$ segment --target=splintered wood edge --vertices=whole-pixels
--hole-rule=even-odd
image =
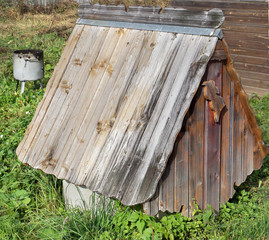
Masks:
[[[204,92],[203,90],[204,97],[209,103],[210,110],[213,111],[214,116],[214,120],[216,123],[219,122],[220,117],[221,113],[225,106],[222,96],[218,95],[220,94],[220,91],[218,87],[216,86],[214,81],[212,80],[207,80],[209,81],[205,81],[202,85],[204,86]],[[210,96],[208,95],[211,94]]]
[[[256,120],[255,114],[249,103],[249,100],[247,95],[243,88],[242,89],[241,79],[239,75],[233,65],[233,62],[229,54],[229,48],[225,39],[222,39],[222,44],[227,56],[227,70],[229,74],[231,77],[231,79],[234,83],[234,87],[236,92],[239,96],[240,103],[242,104],[244,111],[249,122],[249,124],[257,142],[262,158],[264,158],[268,154],[268,150],[264,143],[262,139],[262,133],[260,128]]]

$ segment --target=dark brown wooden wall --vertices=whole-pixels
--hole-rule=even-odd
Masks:
[[[268,30],[269,32],[268,23],[268,2],[264,0],[249,1],[237,0],[213,0],[174,0],[172,3],[173,6],[182,7],[195,10],[208,10],[214,8],[219,8],[224,11],[225,21],[222,28],[224,32],[224,37],[229,44],[231,56],[234,62],[234,65],[241,77],[245,91],[250,94],[254,92],[260,95],[264,95],[268,92],[269,80],[269,41]]]
[[[204,99],[203,90],[203,85],[199,87],[191,106],[185,118],[183,126],[176,140],[174,149],[171,155],[166,169],[160,181],[155,196],[148,202],[144,204],[144,211],[150,215],[154,215],[161,211],[177,212],[181,211],[183,215],[190,216],[195,207],[194,199],[199,207],[203,209],[209,204],[218,211],[220,203],[223,203],[233,196],[234,192],[234,185],[238,185],[245,181],[246,177],[255,169],[258,169],[262,163],[262,157],[258,150],[258,145],[249,125],[238,94],[235,89],[234,83],[230,78],[225,65],[218,61],[211,61],[203,78],[202,82],[208,80],[214,80],[219,89],[226,105],[225,109],[222,113],[221,119],[219,123],[214,123],[213,114],[208,105],[208,101]]]

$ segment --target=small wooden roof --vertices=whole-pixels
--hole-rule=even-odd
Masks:
[[[181,127],[184,116],[200,83],[208,62],[214,51],[218,37],[181,34],[164,32],[82,25],[76,25],[52,78],[48,84],[44,98],[40,104],[23,140],[17,150],[20,161],[78,185],[83,185],[92,190],[110,197],[115,197],[127,205],[133,205],[144,202],[154,194],[158,182],[165,168],[167,159],[173,148],[175,139]]]
[[[214,10],[214,19],[219,18],[219,24],[214,20],[212,25],[212,17],[207,18],[211,13],[204,12],[204,22],[200,21],[206,28],[185,27],[180,24],[181,19],[177,17],[178,25],[171,26],[169,18],[164,20],[156,16],[155,7],[145,13],[137,8],[128,14],[137,16],[137,12],[149,19],[156,18],[149,24],[145,24],[136,17],[127,22],[102,20],[97,13],[102,8],[83,5],[85,19],[80,19],[74,29],[52,77],[47,86],[45,95],[38,107],[31,123],[28,127],[24,138],[17,150],[18,157],[24,163],[72,183],[85,186],[91,190],[120,200],[123,204],[134,205],[145,202],[151,198],[155,192],[159,180],[164,172],[168,158],[172,151],[176,137],[180,131],[184,117],[199,86],[209,60],[213,53],[221,31],[215,28],[223,21],[223,17],[218,10]],[[182,10],[168,9],[174,18]],[[210,20],[210,25],[206,24],[206,19]],[[120,8],[120,15],[124,14]]]

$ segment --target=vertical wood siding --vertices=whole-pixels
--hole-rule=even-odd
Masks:
[[[234,65],[242,79],[242,83],[246,92],[250,94],[254,92],[260,95],[264,95],[268,92],[269,82],[269,56],[268,13],[268,1],[262,0],[251,0],[247,1],[239,0],[231,0],[227,1],[223,0],[219,0],[215,1],[209,0],[204,1],[200,0],[174,0],[172,4],[173,6],[186,8],[190,10],[208,10],[214,8],[219,8],[223,10],[225,17],[225,21],[222,27],[224,34],[224,36],[230,47],[231,56],[234,62]]]
[[[202,210],[209,204],[217,210],[219,209],[219,205],[223,203],[233,196],[234,192],[234,185],[240,185],[252,171],[260,168],[263,158],[259,151],[258,145],[249,125],[247,118],[234,86],[234,82],[230,78],[227,72],[226,65],[222,65],[222,62],[211,61],[202,80],[214,80],[224,100],[226,107],[222,114],[220,123],[215,123],[212,119],[211,113],[208,107],[208,103],[204,100],[202,84],[199,88],[184,121],[183,126],[176,140],[173,151],[169,159],[167,167],[161,179],[156,193],[153,199],[144,205],[144,210],[147,214],[154,215],[161,211],[177,212],[181,211],[183,215],[191,217],[193,211],[195,207],[194,200]]]
[[[215,123],[214,118],[213,112],[210,110],[208,101],[206,101],[204,110],[201,114],[205,114],[204,129],[204,139],[205,143],[204,150],[204,166],[203,166],[205,174],[204,175],[204,186],[205,184],[204,193],[204,201],[202,205],[204,209],[209,202],[214,209],[218,210],[219,206],[219,196],[220,188],[219,190],[220,172],[220,161],[221,131],[221,122]],[[207,80],[213,80],[220,91],[221,95],[222,83],[222,62],[217,62],[213,61],[208,65],[208,69]]]

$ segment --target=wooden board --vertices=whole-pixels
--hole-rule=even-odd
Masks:
[[[204,150],[204,162],[205,160],[204,168],[207,171],[205,172],[206,184],[207,186],[204,193],[205,198],[204,209],[206,206],[206,204],[210,204],[214,209],[218,210],[219,206],[220,186],[220,157],[221,135],[221,122],[215,122],[212,110],[209,107],[209,103],[207,100],[205,107],[205,142],[206,144]],[[208,71],[207,80],[212,80],[215,82],[216,86],[219,90],[221,96],[222,86],[222,80],[223,76],[222,69],[222,62],[211,62],[208,67]]]
[[[185,9],[178,8],[168,7],[163,10],[159,7],[152,7],[130,6],[126,12],[126,6],[120,5],[101,5],[97,4],[93,5],[89,4],[82,4],[79,8],[79,14],[80,18],[85,19],[99,20],[106,21],[116,21],[138,23],[155,24],[164,25],[168,25],[187,26],[198,27],[217,28],[223,24],[224,18],[222,11],[217,9],[214,9],[210,11],[189,11]]]
[[[203,208],[203,192],[204,182],[203,184],[204,178],[204,172],[202,171],[204,164],[203,158],[204,146],[204,127],[205,117],[204,112],[205,100],[203,94],[203,89],[201,85],[198,90],[192,106],[189,113],[190,115],[188,126],[189,124],[189,157],[188,155],[189,161],[189,216],[195,208],[194,201],[201,208]],[[183,150],[186,151],[186,149]]]
[[[232,94],[231,83],[229,76],[225,67],[223,69],[223,76],[222,93],[224,102],[226,106],[222,114],[221,123],[222,124],[221,131],[221,163],[220,172],[221,170],[220,179],[220,203],[222,204],[226,202],[229,198],[231,196],[230,192],[232,187],[231,182],[232,182],[231,178],[232,172],[232,153],[230,149],[233,145],[233,141],[231,141],[232,126],[230,124],[230,120],[232,113],[233,108],[231,106],[232,103],[231,98]]]

